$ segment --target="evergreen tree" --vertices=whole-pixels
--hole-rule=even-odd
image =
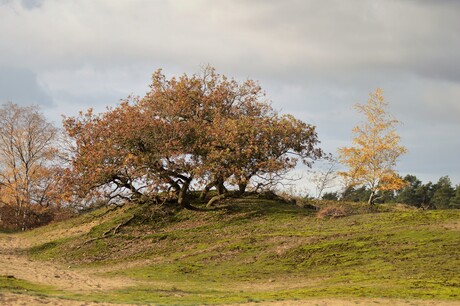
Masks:
[[[460,209],[460,185],[459,183],[456,187],[455,196],[451,198],[450,205],[451,208],[455,208]]]
[[[451,199],[453,198],[455,194],[455,190],[452,186],[450,178],[448,176],[444,176],[439,179],[435,186],[435,191],[433,195],[432,202],[433,206],[438,209],[445,209],[449,208]]]
[[[426,184],[424,184],[418,187],[415,191],[416,195],[420,197],[421,201],[420,207],[426,209],[430,208],[431,209],[435,208],[432,202],[433,194],[434,196],[435,188],[436,184],[431,183],[433,182],[429,182]]]
[[[391,203],[395,202],[395,191],[393,190],[386,190],[382,191],[378,191],[376,194],[376,203],[382,204],[383,203]]]
[[[346,188],[342,194],[341,199],[341,200],[345,201],[354,202],[366,202],[370,196],[371,192],[372,191],[365,187],[367,186],[362,186],[358,188],[356,188],[351,186]]]
[[[325,192],[322,197],[323,200],[328,200],[337,201],[339,197],[339,196],[338,192]]]
[[[396,198],[397,202],[419,207],[422,205],[424,197],[424,189],[420,180],[416,176],[412,175],[407,175],[403,178],[408,184],[399,192]]]

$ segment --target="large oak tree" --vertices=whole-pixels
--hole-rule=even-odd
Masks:
[[[251,80],[239,82],[217,74],[213,68],[207,67],[198,75],[175,77],[169,79],[159,70],[153,74],[149,92],[142,98],[129,99],[114,108],[96,116],[90,111],[77,117],[65,119],[65,127],[70,137],[74,139],[76,148],[72,163],[71,177],[78,181],[77,185],[81,194],[95,190],[108,191],[113,196],[126,196],[147,200],[166,195],[172,195],[183,208],[188,205],[187,196],[192,183],[204,186],[206,191],[214,186],[220,193],[225,193],[225,184],[236,184],[243,193],[252,176],[274,173],[294,167],[299,159],[309,165],[311,161],[321,156],[322,152],[317,146],[318,142],[315,127],[302,122],[291,116],[279,116],[264,99],[264,93],[258,84]]]

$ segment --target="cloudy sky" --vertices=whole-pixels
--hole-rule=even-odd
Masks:
[[[379,87],[383,88],[392,113],[404,123],[398,129],[408,153],[400,161],[398,169],[401,174],[414,174],[425,182],[438,180],[440,176],[449,175],[454,183],[460,183],[460,1],[389,0],[375,1],[241,0],[185,0],[179,1],[129,0],[0,0],[0,102],[12,101],[22,105],[39,104],[47,118],[59,125],[63,114],[71,116],[89,107],[101,111],[132,93],[142,95],[146,92],[152,72],[161,67],[167,75],[199,72],[202,65],[211,64],[220,73],[242,80],[249,78],[259,80],[275,108],[317,126],[322,146],[326,151],[336,152],[337,147],[351,144],[351,128],[361,120],[352,107],[357,103],[365,103],[369,93]]]

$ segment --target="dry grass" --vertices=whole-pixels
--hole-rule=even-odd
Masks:
[[[316,215],[318,219],[331,218],[339,218],[348,216],[349,214],[348,210],[343,206],[341,205],[329,205],[322,208],[318,211]]]

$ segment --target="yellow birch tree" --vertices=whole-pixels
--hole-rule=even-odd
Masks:
[[[395,127],[400,123],[391,114],[386,111],[388,104],[384,99],[382,89],[378,88],[375,92],[370,94],[367,104],[358,104],[354,107],[365,116],[366,120],[353,129],[354,138],[352,147],[347,147],[339,148],[339,161],[348,167],[348,171],[340,173],[352,186],[367,186],[371,192],[368,202],[372,206],[376,199],[376,195],[377,191],[396,190],[401,189],[405,184],[404,180],[398,176],[394,168],[399,157],[406,152],[406,148],[400,145],[400,136],[396,134]]]

